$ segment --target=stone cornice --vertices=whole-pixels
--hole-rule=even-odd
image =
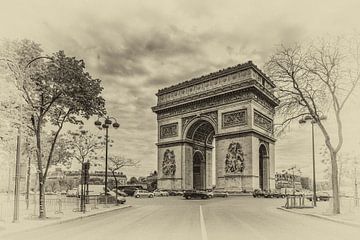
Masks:
[[[155,144],[159,147],[169,147],[178,145],[187,144],[194,144],[201,147],[204,147],[204,145],[203,143],[199,143],[193,140],[187,139],[183,139],[179,140],[173,140],[175,141],[160,142]],[[214,147],[212,146],[207,144],[206,147],[207,149],[211,149]]]
[[[254,129],[245,129],[247,130],[243,130],[227,133],[223,133],[214,135],[214,138],[217,139],[232,137],[236,137],[246,135],[254,135],[261,138],[274,143],[276,140],[274,137],[270,136],[259,131]]]
[[[207,99],[207,98],[214,97],[227,94],[228,93],[247,89],[252,88],[256,89],[258,93],[264,96],[267,100],[273,107],[278,106],[279,100],[270,92],[262,86],[255,80],[249,80],[247,81],[241,82],[224,87],[220,89],[216,89],[199,94],[191,96],[185,99],[181,99],[163,104],[152,107],[153,112],[157,113],[158,112],[169,108],[173,108],[178,106],[187,104]]]
[[[187,87],[192,86],[196,84],[203,83],[207,81],[225,76],[234,73],[245,70],[251,68],[267,81],[270,86],[274,88],[276,86],[275,85],[266,74],[263,73],[256,65],[251,62],[253,61],[248,61],[248,62],[224,69],[211,73],[207,75],[192,79],[188,81],[185,81],[175,85],[166,88],[160,89],[156,95],[158,96],[178,90],[183,89]]]

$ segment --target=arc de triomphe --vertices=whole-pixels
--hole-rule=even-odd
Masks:
[[[211,189],[214,183],[217,189],[234,190],[275,189],[274,173],[275,167],[274,151],[273,120],[275,108],[280,102],[271,92],[276,85],[255,65],[250,60],[249,62],[225,69],[166,88],[159,90],[157,94],[158,100],[157,105],[151,109],[157,114],[158,128],[158,189]]]

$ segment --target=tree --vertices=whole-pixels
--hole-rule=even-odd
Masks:
[[[131,177],[129,181],[127,182],[130,184],[138,184],[139,183],[137,178],[135,177]]]
[[[83,60],[79,60],[73,57],[67,57],[63,51],[57,52],[49,56],[41,57],[42,51],[39,45],[30,41],[23,41],[15,45],[11,56],[13,65],[8,65],[16,82],[19,82],[18,86],[22,93],[26,103],[27,115],[28,119],[31,124],[28,126],[35,135],[36,143],[36,156],[37,162],[40,194],[39,198],[39,218],[46,218],[45,205],[45,184],[49,168],[53,163],[53,156],[60,133],[66,123],[77,124],[83,124],[82,119],[87,119],[94,115],[101,115],[105,114],[105,101],[100,95],[103,89],[100,84],[101,80],[92,78],[89,73],[85,71],[85,64]],[[44,127],[51,128],[51,135],[50,146],[46,156],[43,154],[42,135]]]
[[[84,130],[82,126],[80,126],[78,130],[79,131],[68,131],[68,135],[70,138],[68,141],[68,146],[70,149],[73,157],[81,164],[92,161],[91,160],[91,159],[95,159],[96,154],[96,150],[100,149],[102,145],[102,143],[101,139],[88,131],[89,130]]]
[[[128,158],[126,158],[123,156],[111,156],[109,159],[109,169],[112,173],[113,177],[115,181],[116,194],[116,198],[117,198],[118,190],[118,180],[116,176],[116,174],[121,168],[126,167],[138,167],[139,165],[139,161]]]
[[[343,132],[342,115],[344,107],[357,86],[360,78],[360,45],[358,39],[352,39],[345,42],[346,38],[327,41],[323,40],[316,43],[311,43],[306,46],[298,44],[287,46],[281,45],[270,58],[266,65],[267,72],[277,85],[277,88],[275,93],[281,102],[277,112],[278,116],[283,119],[282,125],[286,126],[293,120],[308,116],[312,118],[313,123],[319,127],[325,139],[325,144],[329,151],[331,162],[331,175],[333,195],[333,214],[339,214],[340,210],[337,156],[343,144]],[[322,118],[327,113],[329,120],[334,120],[337,132],[333,134]]]

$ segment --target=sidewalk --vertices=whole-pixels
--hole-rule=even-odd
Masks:
[[[115,206],[113,205],[106,208],[102,206],[97,209],[93,209],[85,213],[68,210],[55,216],[51,214],[47,219],[41,220],[36,217],[22,219],[18,222],[14,223],[6,222],[0,222],[0,237],[13,233],[26,231],[44,227],[56,224],[60,224],[81,219],[106,213],[126,208],[131,207],[130,205],[125,205]]]
[[[357,227],[360,227],[360,207],[357,207],[347,208],[343,205],[341,209],[341,214],[334,215],[331,211],[331,201],[327,202],[318,202],[318,206],[314,208],[292,209],[287,209],[284,207],[279,207],[278,209],[289,212],[302,215],[319,218],[322,219],[339,223]]]

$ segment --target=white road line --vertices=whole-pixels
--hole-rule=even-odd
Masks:
[[[200,204],[200,222],[201,230],[202,240],[208,240],[206,229],[206,228],[203,215],[202,211],[202,207]]]

